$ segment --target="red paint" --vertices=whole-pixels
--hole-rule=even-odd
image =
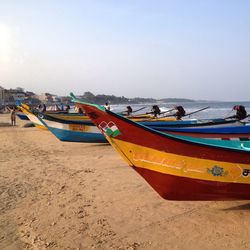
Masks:
[[[192,157],[211,160],[219,161],[232,162],[246,164],[250,164],[250,153],[242,150],[243,151],[232,150],[216,147],[209,146],[196,143],[194,143],[179,139],[174,139],[170,137],[157,132],[155,132],[145,127],[139,125],[125,118],[119,116],[111,112],[106,112],[99,109],[93,106],[88,105],[84,104],[78,104],[79,107],[83,108],[97,126],[103,121],[107,122],[107,123],[111,121],[114,122],[121,132],[121,135],[117,136],[118,139],[135,144],[150,148],[169,153]]]
[[[174,176],[174,175],[165,174],[150,170],[141,168],[133,167],[153,188],[162,198],[170,200],[221,200],[250,200],[250,185],[248,184],[230,183],[211,181],[202,180],[190,178]]]

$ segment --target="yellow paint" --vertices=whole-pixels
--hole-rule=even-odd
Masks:
[[[143,118],[138,118],[140,117],[135,118],[127,116],[126,118],[127,118],[133,121],[142,121],[140,122],[147,121],[153,122],[156,121],[176,121],[176,118],[172,117],[161,117],[155,118],[151,116],[150,116]]]
[[[78,120],[90,121],[89,117],[87,116],[81,116],[76,115],[72,116],[65,114],[53,114],[49,113],[50,116],[55,118],[59,118],[60,119],[73,121]],[[141,118],[138,116],[137,118],[129,117],[126,118],[133,120],[134,121],[176,121],[176,119],[174,118],[165,117],[161,118],[152,118],[152,116],[149,116],[145,118]]]
[[[197,179],[204,180],[223,182],[250,183],[250,174],[247,178],[242,175],[243,169],[250,169],[250,165],[244,164],[230,163],[226,162],[203,159],[179,155],[168,153],[145,147],[130,143],[119,140],[115,138],[109,139],[109,141],[111,144],[127,163],[131,166],[133,165],[140,168],[143,168],[162,173],[178,176]],[[217,166],[224,169],[224,174],[221,176],[215,176],[207,170],[210,169],[210,170],[215,166]]]
[[[32,124],[36,125],[34,126],[40,129],[47,130],[48,130],[48,128],[42,125],[41,125],[34,123]]]
[[[56,114],[48,113],[48,115],[52,117],[62,119],[64,120],[77,121],[75,120],[80,121],[78,120],[90,121],[89,117],[88,116],[78,115],[74,115],[60,114]]]
[[[69,129],[74,131],[89,132],[91,131],[91,126],[76,124],[69,124]]]
[[[36,120],[37,119],[34,114],[29,111],[21,106],[18,106],[24,114],[28,115],[27,116],[30,120],[35,126],[36,127],[40,129],[47,130],[48,130],[45,126],[41,124],[38,124],[37,125]],[[34,116],[34,119],[31,118],[33,118]]]
[[[25,109],[29,110],[31,108],[26,104],[22,103],[22,105]]]

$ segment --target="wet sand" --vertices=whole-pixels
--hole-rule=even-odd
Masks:
[[[90,144],[61,142],[50,133],[33,127],[27,128],[22,127],[28,122],[17,119],[17,126],[13,127],[9,126],[9,115],[0,113],[0,249],[172,249],[250,249],[250,201],[212,202],[191,202],[169,201],[163,200],[137,173],[132,170],[108,144]]]

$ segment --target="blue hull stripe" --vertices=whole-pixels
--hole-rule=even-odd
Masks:
[[[66,130],[55,128],[49,127],[49,129],[59,140],[64,141],[75,142],[79,142],[100,143],[107,142],[103,134],[99,133],[80,132],[78,131]]]

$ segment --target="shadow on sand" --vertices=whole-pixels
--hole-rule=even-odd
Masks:
[[[101,143],[85,143],[87,144],[91,147],[106,147],[111,145],[107,142],[103,142]]]
[[[242,204],[237,206],[231,207],[224,209],[222,210],[225,211],[229,211],[244,210],[249,210],[250,212],[250,203],[246,203],[248,204]]]
[[[26,128],[32,127],[36,127],[35,126],[34,124],[30,122],[31,123],[27,123],[22,126]]]
[[[0,123],[0,127],[10,127],[13,126],[9,123]]]

